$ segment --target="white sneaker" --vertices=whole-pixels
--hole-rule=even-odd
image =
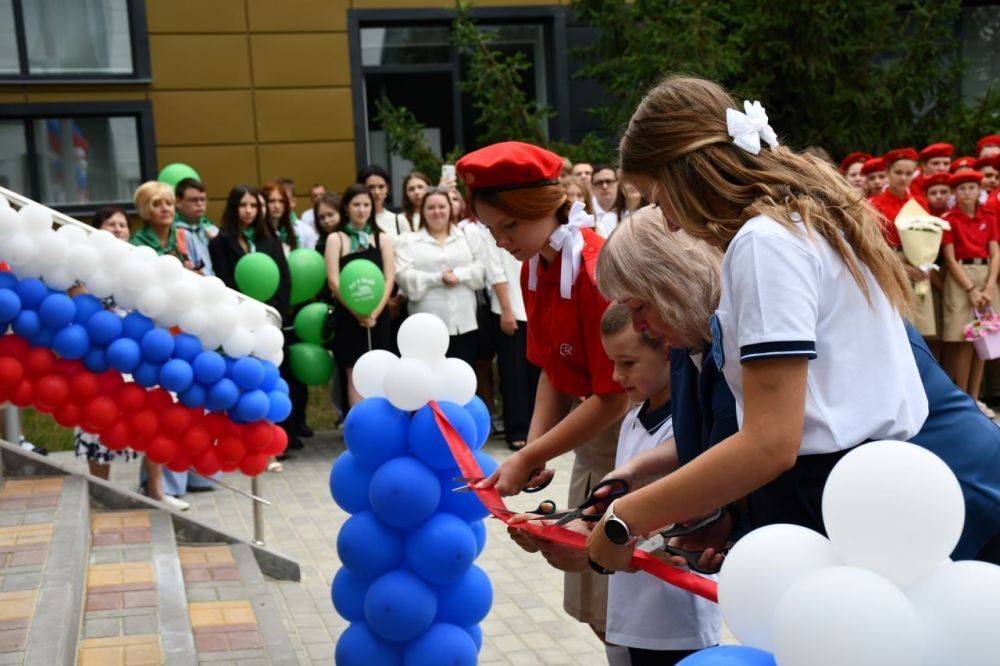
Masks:
[[[180,511],[187,511],[190,507],[190,503],[170,495],[165,495],[161,501],[161,502],[173,509]]]
[[[977,400],[976,403],[982,413],[989,418],[992,419],[996,417],[996,413],[991,408],[981,401]]]

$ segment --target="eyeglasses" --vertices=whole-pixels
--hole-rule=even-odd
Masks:
[[[596,187],[602,188],[609,187],[617,183],[617,179],[601,179],[597,180],[593,180],[592,184]]]

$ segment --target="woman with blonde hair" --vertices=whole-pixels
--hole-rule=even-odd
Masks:
[[[784,522],[824,530],[819,502],[826,479],[834,464],[852,448],[868,440],[888,439],[907,440],[919,431],[927,416],[928,404],[900,313],[909,306],[909,287],[902,265],[881,237],[878,215],[829,163],[781,147],[760,102],[745,102],[742,111],[719,85],[701,78],[671,76],[651,90],[633,115],[619,148],[623,175],[660,206],[670,230],[678,229],[724,251],[718,308],[711,319],[712,354],[735,397],[740,430],[645,490],[615,500],[589,538],[591,558],[610,569],[622,569],[630,559],[632,537],[671,523],[691,520],[750,494],[750,519],[755,526]],[[610,281],[603,289],[617,300],[623,296]],[[648,306],[625,300],[635,311]]]
[[[168,254],[177,257],[189,269],[193,269],[186,247],[186,231],[175,226],[175,196],[173,188],[164,183],[156,181],[146,181],[134,193],[133,200],[140,217],[144,223],[128,240],[132,245],[152,247],[159,255]]]

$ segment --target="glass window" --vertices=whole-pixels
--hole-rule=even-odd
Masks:
[[[133,72],[133,59],[131,47],[129,14],[127,0],[23,0],[23,13],[27,46],[29,74],[129,74]]]
[[[33,120],[35,149],[37,154],[39,174],[39,199],[48,204],[66,204],[94,202],[129,201],[134,190],[141,182],[140,154],[138,128],[135,117],[46,118]]]
[[[23,121],[5,121],[0,121],[0,186],[19,192],[28,192],[28,169],[27,148]]]
[[[393,27],[370,27],[361,29],[362,66],[372,66],[406,64],[422,64],[447,63],[451,62],[450,27],[446,25],[439,26]]]
[[[963,8],[961,22],[962,46],[962,55],[968,64],[964,74],[963,93],[967,98],[974,99],[985,93],[1000,77],[1000,60],[996,57],[1000,50],[1000,13],[995,6],[971,6]]]
[[[20,72],[14,16],[12,0],[0,0],[0,74],[16,74]]]

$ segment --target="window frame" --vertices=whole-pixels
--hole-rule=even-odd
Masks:
[[[464,145],[465,141],[461,103],[459,60],[457,50],[452,47],[451,63],[372,66],[362,66],[361,29],[372,27],[393,27],[441,24],[449,24],[457,17],[454,10],[433,8],[429,9],[349,9],[347,13],[348,40],[355,135],[355,154],[356,168],[360,169],[368,163],[369,144],[367,120],[365,73],[392,73],[444,71],[453,73],[452,117],[457,145]],[[479,23],[541,23],[550,42],[546,47],[546,63],[549,79],[546,83],[549,94],[549,104],[556,112],[549,122],[550,134],[554,140],[568,141],[570,134],[568,59],[555,56],[567,50],[566,24],[567,12],[565,7],[556,5],[512,7],[474,7],[469,10],[470,16]]]
[[[133,69],[132,73],[118,74],[101,74],[92,72],[76,74],[30,74],[23,7],[23,0],[12,0],[15,31],[20,72],[12,74],[0,74],[0,86],[15,84],[19,85],[88,84],[119,84],[150,83],[152,80],[146,8],[144,0],[125,0],[128,12],[129,36]]]
[[[53,204],[39,201],[40,179],[38,156],[35,145],[33,122],[38,119],[71,117],[76,118],[104,118],[112,116],[133,116],[137,123],[140,175],[143,182],[157,178],[156,146],[152,107],[152,103],[148,101],[123,101],[119,102],[80,102],[56,103],[0,104],[0,121],[22,121],[24,128],[28,167],[28,192],[21,192],[24,196],[71,216],[92,216],[100,206],[117,204],[131,214],[135,209],[132,200]]]

